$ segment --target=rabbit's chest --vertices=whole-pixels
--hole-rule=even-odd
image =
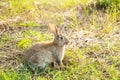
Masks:
[[[65,48],[64,47],[60,50],[59,50],[57,54],[59,59],[62,60],[63,60],[64,56]]]

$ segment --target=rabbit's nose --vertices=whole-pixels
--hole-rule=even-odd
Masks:
[[[69,42],[69,40],[67,40],[66,43],[67,45]]]

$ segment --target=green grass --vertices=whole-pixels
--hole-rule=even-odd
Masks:
[[[39,80],[80,80],[84,79],[85,80],[120,80],[120,40],[119,36],[120,34],[120,5],[119,7],[120,1],[118,0],[111,0],[109,3],[109,0],[4,0],[0,1],[0,80],[34,80],[32,79]],[[52,40],[53,38],[53,34],[49,32],[48,25],[48,23],[54,23],[57,27],[61,25],[64,21],[66,24],[66,28],[69,30],[66,30],[67,34],[65,35],[70,35],[69,37],[71,44],[68,45],[65,54],[66,66],[65,64],[66,70],[63,70],[65,71],[52,69],[47,66],[44,70],[37,70],[37,69],[33,72],[30,70],[25,67],[27,66],[20,66],[21,62],[19,58],[15,58],[14,60],[10,59],[9,61],[9,55],[11,55],[15,53],[15,55],[20,52],[27,50],[30,46],[37,42]],[[18,67],[16,68],[15,64],[16,65],[17,63]],[[16,64],[14,63],[12,62],[16,62]],[[71,35],[69,34],[72,33]]]

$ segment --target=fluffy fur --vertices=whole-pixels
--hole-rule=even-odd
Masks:
[[[54,67],[59,68],[63,67],[62,61],[64,57],[65,45],[69,43],[68,39],[64,36],[61,34],[61,31],[63,26],[61,26],[58,30],[56,27],[55,28],[53,24],[49,24],[50,31],[54,34],[54,40],[50,42],[40,43],[38,43],[34,45],[26,51],[24,56],[23,58],[24,62],[28,62],[28,61],[32,64],[41,68],[42,69],[44,69],[46,65],[46,64],[50,64],[53,63],[54,65]]]

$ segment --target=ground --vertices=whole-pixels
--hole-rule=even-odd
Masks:
[[[100,0],[8,0],[10,1],[5,0],[1,0],[0,3],[0,80],[74,80],[82,80],[80,79],[87,80],[120,80],[120,24],[120,5],[119,7],[120,1],[118,0],[117,0],[109,2],[109,0],[102,0],[99,2]],[[63,72],[63,70],[57,70],[52,68],[46,67],[45,70],[39,70],[35,69],[34,71],[29,70],[26,66],[22,65],[21,60],[22,55],[20,55],[36,42],[47,41],[52,40],[53,38],[53,34],[49,32],[48,25],[50,23],[52,23],[58,27],[64,22],[65,26],[63,33],[64,35],[68,36],[70,42],[66,47],[65,56],[63,62],[66,68]]]

